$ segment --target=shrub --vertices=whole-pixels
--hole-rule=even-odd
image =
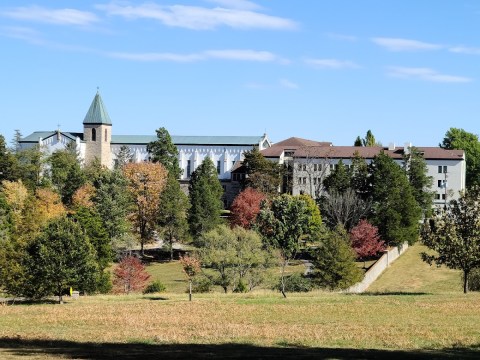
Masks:
[[[285,277],[285,292],[310,292],[313,288],[313,284],[310,278],[306,277],[299,273],[295,273]],[[274,290],[281,290],[282,286],[280,278],[276,286],[275,284]]]
[[[476,268],[472,270],[471,271],[468,277],[469,290],[472,291],[480,291],[480,268]],[[462,279],[463,281],[463,277],[462,275]]]
[[[195,293],[207,293],[212,291],[212,287],[213,285],[210,279],[205,276],[198,276],[193,279],[192,284],[192,292]],[[188,292],[188,287],[187,289],[187,294]]]
[[[166,291],[166,286],[162,283],[159,281],[157,280],[151,283],[144,289],[143,294],[149,294],[162,292]]]

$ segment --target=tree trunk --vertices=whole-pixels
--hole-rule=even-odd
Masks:
[[[169,239],[170,255],[170,262],[173,261],[173,238],[171,238]]]
[[[468,279],[469,271],[464,270],[464,283],[463,286],[465,295],[467,292],[468,294]]]
[[[144,241],[145,240],[141,239],[141,255],[143,259],[144,256]]]
[[[285,291],[285,269],[287,265],[287,261],[285,259],[282,263],[281,283],[281,292],[284,298],[287,298]]]
[[[192,301],[192,281],[190,278],[189,283],[189,301]]]

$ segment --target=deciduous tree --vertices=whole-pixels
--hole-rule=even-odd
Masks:
[[[180,256],[180,262],[182,266],[182,269],[184,273],[187,277],[189,282],[189,301],[193,300],[192,299],[192,284],[193,280],[197,274],[199,274],[201,270],[201,264],[199,259],[195,257],[186,255],[184,257]]]
[[[145,289],[151,276],[146,271],[145,267],[139,259],[133,256],[125,256],[115,269],[113,273],[114,277],[113,279],[114,291],[118,293],[123,293],[128,294],[132,292],[141,292]]]
[[[127,188],[135,205],[135,209],[131,214],[131,219],[140,238],[142,257],[144,254],[144,245],[153,239],[154,231],[156,227],[156,222],[158,215],[158,210],[160,202],[160,196],[165,186],[167,177],[167,171],[163,165],[152,163],[129,163],[124,166],[123,170],[128,183]]]
[[[250,229],[254,225],[257,216],[260,211],[260,206],[262,201],[266,199],[266,196],[264,194],[253,188],[247,188],[239,193],[235,198],[230,209],[231,213],[230,221],[232,226],[240,226],[246,229]]]
[[[365,260],[367,257],[376,256],[377,254],[385,249],[384,241],[381,240],[377,228],[364,219],[362,219],[349,233],[351,245],[357,256],[357,258]],[[364,266],[365,268],[365,261]]]
[[[469,190],[458,199],[450,201],[448,209],[431,218],[430,220],[425,222],[422,232],[422,241],[430,249],[435,251],[435,254],[427,253],[422,253],[423,260],[430,264],[445,265],[450,268],[462,270],[463,274],[463,285],[464,293],[467,293],[469,289],[468,282],[469,275],[472,270],[476,268],[480,268],[480,190],[477,186]]]

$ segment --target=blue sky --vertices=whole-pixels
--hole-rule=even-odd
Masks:
[[[332,142],[336,145],[352,145],[357,135],[364,136],[369,128],[382,144],[411,142],[415,145],[436,146],[450,127],[459,127],[478,134],[480,115],[480,2],[475,0],[430,0],[416,1],[394,0],[181,0],[127,1],[35,1],[5,0],[0,3],[0,100],[0,132],[10,141],[16,128],[26,135],[36,130],[55,130],[59,124],[63,131],[82,131],[82,122],[98,86],[113,123],[113,134],[153,134],[155,129],[164,125],[172,135],[262,135],[265,131],[274,142],[293,136]]]

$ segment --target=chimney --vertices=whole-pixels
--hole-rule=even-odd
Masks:
[[[406,142],[404,145],[404,152],[406,155],[410,154],[411,150],[412,144],[411,142]]]
[[[396,146],[395,147],[395,142],[394,144],[393,142],[389,144],[388,149],[390,151],[391,151],[395,150]]]

